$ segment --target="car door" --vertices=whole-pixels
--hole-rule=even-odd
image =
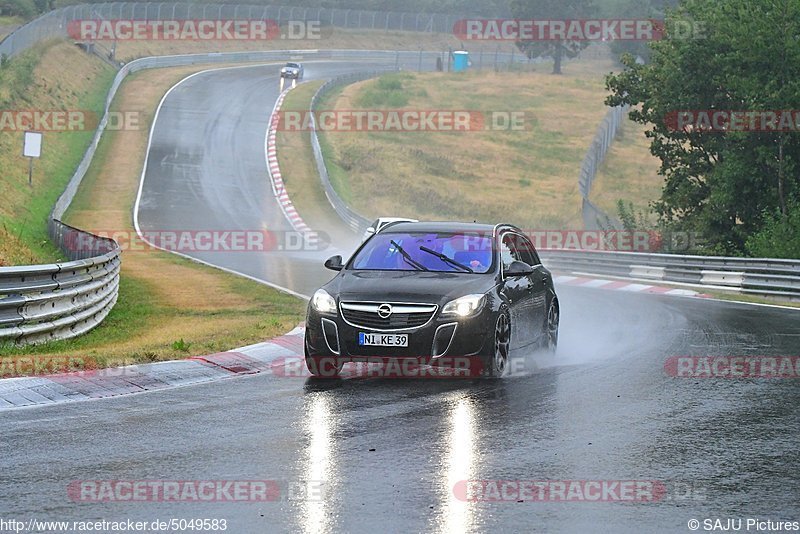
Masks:
[[[499,236],[499,246],[503,281],[502,292],[509,306],[511,319],[511,340],[513,349],[522,347],[530,343],[532,325],[530,319],[530,315],[526,309],[529,305],[530,295],[529,287],[530,281],[528,277],[505,277],[505,272],[514,261],[522,261],[520,253],[515,243],[515,234],[507,232]]]
[[[528,319],[531,325],[530,335],[527,341],[535,342],[540,335],[544,333],[544,326],[546,321],[547,303],[547,291],[550,281],[550,274],[543,266],[533,245],[527,237],[521,234],[515,234],[515,245],[523,261],[534,268],[534,272],[528,278],[528,305],[525,312],[529,314]]]

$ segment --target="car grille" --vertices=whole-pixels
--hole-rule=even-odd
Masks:
[[[381,303],[342,302],[341,307],[342,315],[345,321],[353,326],[375,330],[400,330],[420,327],[429,322],[439,306],[431,304],[390,303],[394,310],[389,317],[383,318],[377,313]]]

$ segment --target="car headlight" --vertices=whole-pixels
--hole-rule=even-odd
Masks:
[[[444,314],[453,314],[463,318],[477,313],[483,306],[486,300],[486,294],[470,294],[451,301],[446,304],[441,312]]]
[[[318,289],[312,297],[312,306],[318,311],[322,313],[336,313],[336,304],[334,299],[328,292],[323,289]]]

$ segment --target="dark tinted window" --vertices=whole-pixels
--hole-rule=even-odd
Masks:
[[[503,235],[500,246],[501,261],[504,269],[507,269],[513,261],[524,261],[517,247],[514,234],[507,233]]]
[[[522,235],[514,235],[516,247],[518,249],[523,261],[531,266],[535,266],[541,263],[533,245],[529,239]]]
[[[444,255],[458,263],[467,266],[476,273],[487,273],[492,267],[493,259],[492,240],[491,236],[482,236],[451,232],[425,233],[397,233],[388,232],[377,234],[359,251],[350,264],[352,269],[361,270],[398,270],[403,271],[426,270],[440,272],[462,273],[467,271],[440,258],[436,255],[424,250],[426,248]]]

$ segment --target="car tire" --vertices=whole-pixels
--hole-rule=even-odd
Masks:
[[[501,310],[498,314],[492,339],[492,352],[485,363],[485,375],[488,377],[502,377],[508,368],[510,358],[511,336],[511,320],[507,310]]]
[[[558,302],[555,298],[553,298],[548,309],[545,323],[545,327],[542,344],[542,347],[550,353],[555,353],[558,345],[558,333],[560,318],[560,310]]]

